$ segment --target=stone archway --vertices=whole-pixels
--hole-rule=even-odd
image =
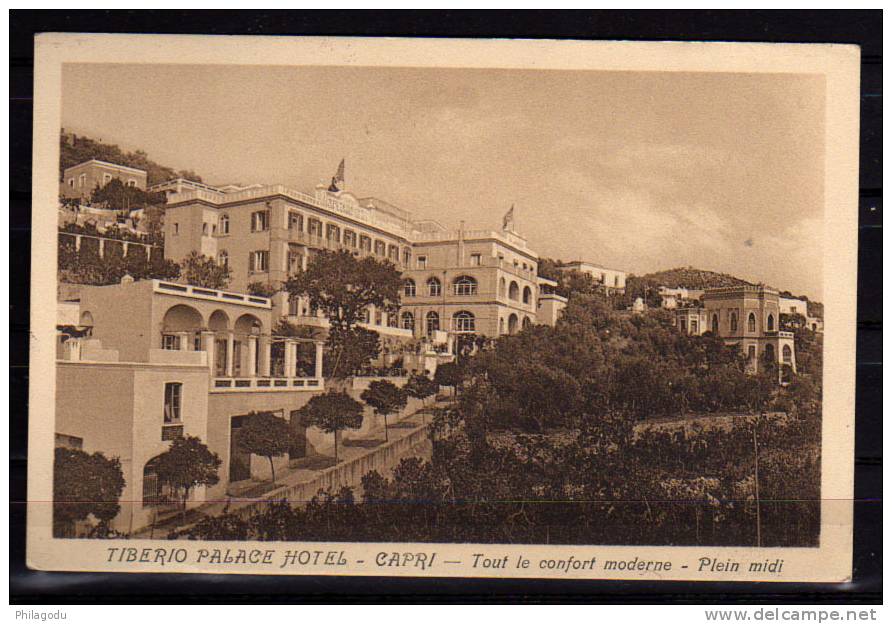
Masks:
[[[508,318],[508,333],[512,335],[517,333],[518,325],[518,318],[516,314],[512,313]]]

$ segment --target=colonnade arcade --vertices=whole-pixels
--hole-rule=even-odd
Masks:
[[[225,310],[215,310],[205,319],[199,311],[189,305],[177,304],[168,309],[163,318],[161,333],[161,348],[171,350],[206,351],[208,364],[214,377],[229,377],[322,378],[323,343],[309,339],[285,336],[272,335],[261,319],[250,313],[242,313],[233,320]]]

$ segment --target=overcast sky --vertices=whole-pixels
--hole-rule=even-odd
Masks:
[[[305,191],[331,178],[341,158],[346,158],[347,188],[360,196],[375,196],[450,227],[500,228],[502,216],[514,202],[517,229],[541,255],[567,260],[581,259],[638,273],[689,265],[728,273],[821,299],[822,273],[824,78],[802,75],[624,73],[620,72],[208,66],[66,65],[63,81],[63,127],[130,149],[144,149],[154,161],[179,169],[193,169],[209,183],[282,183]]]

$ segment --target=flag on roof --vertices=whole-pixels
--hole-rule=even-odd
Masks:
[[[510,209],[506,212],[503,218],[503,230],[512,230],[514,223],[514,204],[512,204]]]

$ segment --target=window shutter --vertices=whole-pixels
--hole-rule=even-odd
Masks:
[[[254,252],[249,252],[249,270],[254,272],[255,268],[255,256]]]

